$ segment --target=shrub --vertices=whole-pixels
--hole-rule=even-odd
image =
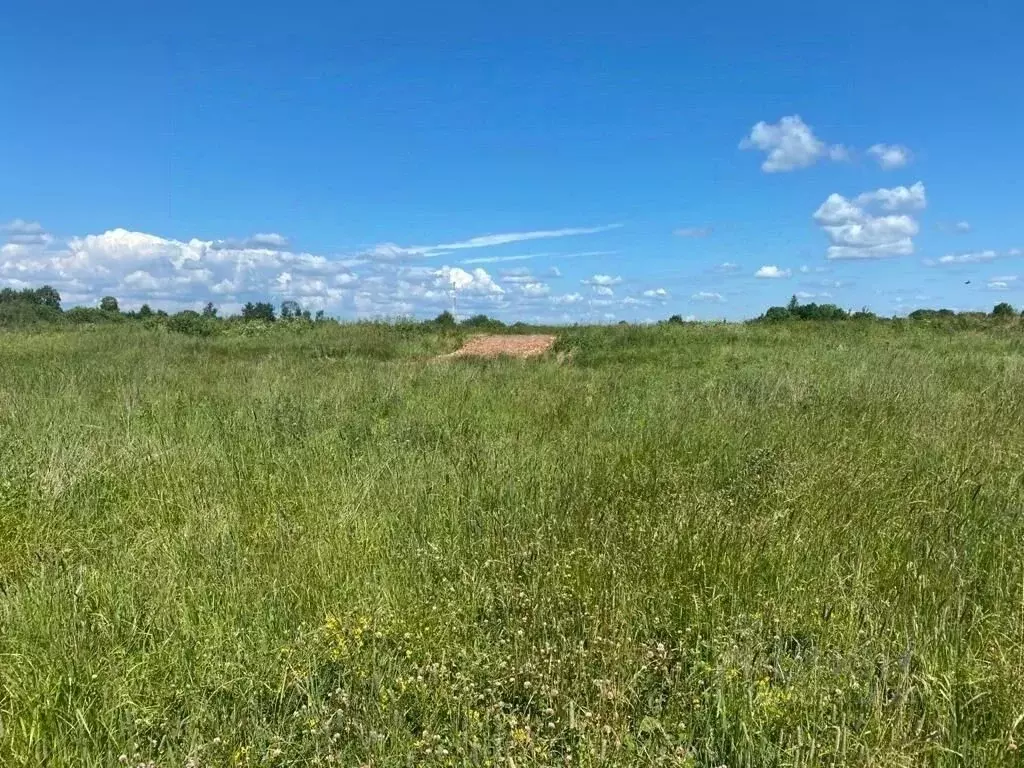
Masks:
[[[214,323],[211,318],[206,317],[197,312],[190,310],[185,310],[172,316],[167,322],[167,328],[174,332],[192,336],[211,336],[214,332]]]
[[[1001,319],[1008,319],[1016,316],[1016,311],[1012,305],[1006,302],[1001,302],[994,306],[991,313],[991,317]]]

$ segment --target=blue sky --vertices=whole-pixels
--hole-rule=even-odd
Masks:
[[[153,8],[101,1],[20,3],[5,9],[0,36],[0,285],[55,284],[71,305],[114,293],[127,306],[192,307],[211,300],[229,310],[251,298],[288,299],[343,317],[438,313],[456,285],[461,310],[512,319],[589,320],[750,317],[795,295],[893,315],[921,306],[987,309],[1000,300],[1024,305],[1024,151],[1021,91],[1023,10],[1016,4],[757,4],[614,2],[401,4],[180,2]]]

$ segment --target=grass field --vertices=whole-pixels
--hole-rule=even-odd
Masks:
[[[459,339],[421,330],[368,325],[199,339],[127,327],[0,336],[0,762],[5,766],[405,766],[659,765],[664,766],[1003,766],[1021,764],[1016,742],[1024,740],[1024,336],[1018,327],[956,332],[904,324],[826,325],[564,329],[558,343],[569,361],[433,361]]]

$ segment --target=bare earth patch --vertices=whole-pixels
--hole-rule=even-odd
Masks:
[[[525,358],[540,355],[550,350],[556,339],[555,335],[543,334],[531,335],[480,335],[469,338],[460,349],[442,357],[463,357],[467,356],[490,357],[497,357],[503,355]]]

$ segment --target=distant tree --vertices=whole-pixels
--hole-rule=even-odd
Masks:
[[[170,317],[167,324],[168,329],[175,332],[193,336],[207,336],[213,333],[215,325],[210,318],[192,310],[184,310]]]
[[[60,311],[61,307],[61,298],[60,294],[56,289],[49,285],[45,285],[35,291],[41,305],[49,307],[54,309]]]
[[[141,319],[145,319],[149,318],[153,316],[153,311],[149,305],[144,303],[138,311],[138,317]]]
[[[287,300],[282,302],[280,310],[280,317],[284,320],[296,318],[300,318],[302,310],[298,302],[291,300]]]
[[[787,310],[791,313],[795,313],[799,307],[799,303],[797,297],[793,294],[787,306]]]
[[[217,309],[213,302],[207,302],[202,312],[202,317],[209,319],[213,319],[217,317]]]
[[[273,305],[267,302],[248,302],[242,309],[241,314],[243,319],[247,321],[258,320],[269,322],[274,322],[276,318]]]
[[[790,310],[785,307],[773,306],[768,309],[761,318],[767,321],[775,322],[787,320],[793,316]]]
[[[119,312],[119,305],[117,299],[112,296],[105,296],[100,300],[99,309],[104,312],[113,313]]]
[[[325,319],[325,315],[324,310],[318,310],[315,315],[315,322],[321,322]]]
[[[111,312],[105,311],[101,308],[76,306],[64,312],[64,318],[73,323],[79,324],[94,323],[108,323],[113,319]]]
[[[500,320],[488,317],[486,314],[477,314],[463,321],[461,324],[464,327],[480,329],[497,329],[504,328],[505,324]]]
[[[440,314],[433,320],[433,324],[443,327],[453,327],[457,324],[455,318],[452,313],[446,310]]]
[[[1013,317],[1017,314],[1016,311],[1012,305],[1006,302],[1000,302],[993,307],[991,315],[994,318],[1004,319]]]
[[[681,315],[675,314],[669,318],[667,322],[670,324],[684,324],[684,321]]]

